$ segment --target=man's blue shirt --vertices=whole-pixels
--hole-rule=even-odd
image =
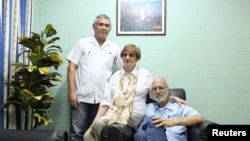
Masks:
[[[175,102],[168,102],[166,106],[161,108],[159,108],[156,102],[148,103],[145,116],[141,124],[142,125],[148,121],[146,120],[150,119],[147,117],[152,117],[156,116],[170,118],[179,118],[188,116],[196,114],[199,114],[198,111],[187,105],[182,105],[181,107]],[[187,130],[185,126],[173,126],[175,127],[170,127],[166,128],[166,135],[168,140],[171,141],[186,141],[187,139]]]

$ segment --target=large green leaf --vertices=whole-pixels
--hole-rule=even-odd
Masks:
[[[46,112],[39,111],[37,112],[33,112],[33,114],[32,115],[38,124],[43,124],[47,126],[49,123],[52,123],[52,120],[49,114],[45,111]]]
[[[53,27],[53,25],[49,24],[48,24],[45,29],[44,32],[46,35],[46,37],[50,37],[56,34],[57,34],[57,32]]]

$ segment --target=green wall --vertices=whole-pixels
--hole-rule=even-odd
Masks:
[[[139,46],[142,52],[142,58],[138,64],[139,66],[150,70],[153,76],[162,76],[168,79],[170,87],[180,87],[185,89],[187,93],[188,104],[195,108],[206,118],[222,124],[249,124],[250,122],[250,53],[250,0],[167,0],[166,23],[166,36],[116,36],[116,0],[34,0],[32,31],[37,32],[44,28],[46,24],[51,23],[56,28],[61,39],[59,43],[63,49],[62,57],[66,58],[69,51],[74,44],[79,38],[93,35],[92,23],[96,15],[103,13],[108,14],[112,19],[113,26],[108,39],[115,41],[122,47],[128,43],[133,43]],[[69,130],[69,109],[67,91],[67,79],[66,74],[68,62],[64,59],[64,63],[59,70],[63,77],[63,82],[56,87],[52,89],[57,102],[51,109],[54,123],[46,127],[40,128]]]

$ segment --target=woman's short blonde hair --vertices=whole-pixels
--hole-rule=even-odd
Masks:
[[[123,53],[125,53],[125,52],[134,54],[136,57],[137,61],[141,59],[141,54],[140,47],[139,49],[136,45],[132,44],[129,44],[125,45],[123,49],[122,48],[120,55],[122,59]]]

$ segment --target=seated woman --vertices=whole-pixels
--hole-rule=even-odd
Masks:
[[[148,70],[141,68],[137,67],[136,64],[141,58],[141,54],[140,49],[133,44],[127,44],[122,50],[120,54],[123,62],[123,68],[115,72],[112,76],[105,90],[104,98],[100,104],[100,106],[96,116],[91,126],[84,135],[84,141],[100,141],[100,135],[102,130],[105,126],[110,124],[115,123],[126,125],[133,127],[137,127],[141,121],[145,113],[146,107],[146,99],[147,95],[150,91],[151,81],[152,83],[152,77]],[[177,100],[185,103],[185,102],[175,96],[175,100]]]

